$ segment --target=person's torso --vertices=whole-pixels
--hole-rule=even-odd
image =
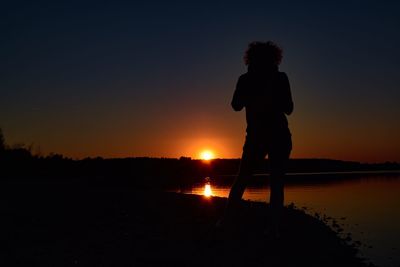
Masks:
[[[284,73],[277,71],[273,71],[269,72],[249,72],[243,75],[242,76],[245,95],[245,103],[247,127],[247,133],[250,134],[273,135],[277,134],[278,135],[288,131],[288,122],[282,108],[282,104],[284,95],[282,90]]]

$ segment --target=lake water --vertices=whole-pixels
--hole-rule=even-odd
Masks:
[[[384,174],[373,174],[357,175],[357,178],[335,180],[332,175],[328,178],[333,181],[328,183],[310,182],[292,184],[288,183],[285,187],[285,204],[294,203],[298,208],[307,207],[306,212],[310,214],[320,213],[335,218],[344,229],[343,234],[351,233],[353,239],[361,242],[360,251],[362,256],[378,266],[400,266],[400,173],[388,175]],[[250,187],[245,190],[243,199],[255,201],[266,201],[269,196],[269,186]],[[218,186],[213,183],[213,179],[211,176],[211,194],[215,196],[228,197],[230,186]],[[205,195],[205,184],[194,185],[191,189],[183,191],[183,193]],[[324,175],[318,174],[318,181],[324,180]],[[210,193],[208,187],[206,193]]]

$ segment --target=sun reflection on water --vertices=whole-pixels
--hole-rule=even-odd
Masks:
[[[205,197],[209,197],[213,195],[211,187],[211,184],[210,183],[206,183],[204,187],[204,191],[203,194]]]

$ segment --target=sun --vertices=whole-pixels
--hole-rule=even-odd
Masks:
[[[203,161],[204,160],[208,161],[214,158],[214,153],[211,151],[209,150],[205,150],[200,153],[200,157]]]

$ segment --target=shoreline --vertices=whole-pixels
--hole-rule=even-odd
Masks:
[[[95,189],[34,189],[30,187],[16,192],[8,192],[5,197],[7,204],[2,206],[1,210],[7,220],[5,230],[7,252],[2,258],[6,266],[32,265],[51,266],[246,266],[370,266],[357,256],[357,248],[348,244],[323,222],[297,209],[286,207],[283,214],[282,235],[279,240],[273,240],[263,234],[265,223],[268,219],[267,204],[243,201],[243,209],[231,231],[221,233],[213,231],[215,223],[222,213],[226,199],[215,197],[206,198],[201,196],[162,192],[135,191],[128,188],[122,189],[99,188]]]

